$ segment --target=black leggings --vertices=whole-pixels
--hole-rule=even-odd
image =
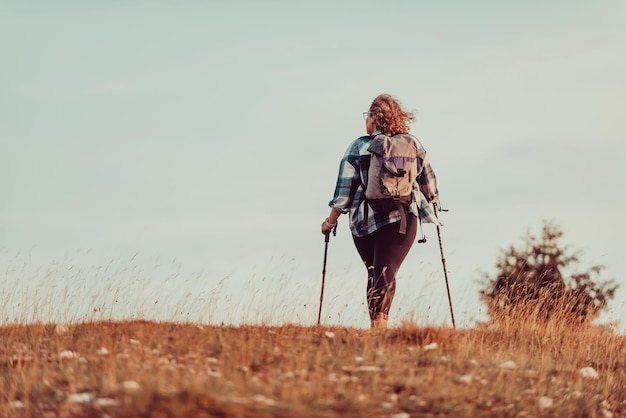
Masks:
[[[354,243],[368,271],[367,296],[369,315],[372,320],[379,316],[387,318],[394,297],[396,286],[396,275],[403,261],[411,248],[416,236],[418,223],[417,217],[411,214],[407,214],[407,229],[406,234],[399,234],[400,221],[385,226],[368,235],[361,237],[353,236]]]

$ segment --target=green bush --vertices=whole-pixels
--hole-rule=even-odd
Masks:
[[[588,323],[598,316],[601,310],[606,308],[608,299],[612,298],[617,287],[612,280],[601,282],[597,280],[605,266],[595,265],[585,271],[565,274],[579,263],[579,252],[571,253],[559,242],[563,234],[561,229],[550,222],[544,221],[541,236],[537,237],[529,231],[524,238],[524,245],[519,249],[512,245],[502,251],[496,263],[497,274],[494,278],[485,273],[483,280],[484,287],[482,298],[487,305],[489,315],[492,321],[517,321],[562,319],[579,323]]]

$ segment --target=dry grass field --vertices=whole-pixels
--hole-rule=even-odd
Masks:
[[[0,328],[0,358],[2,370],[0,408],[1,417],[389,417],[400,418],[437,416],[474,417],[626,417],[626,338],[603,326],[573,327],[557,322],[537,326],[529,324],[459,330],[421,327],[409,323],[380,332],[353,328],[282,326],[200,326],[193,324],[138,321],[119,322],[101,321],[63,325],[45,324],[13,325]]]

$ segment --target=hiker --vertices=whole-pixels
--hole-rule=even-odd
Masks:
[[[415,240],[419,223],[424,222],[439,224],[431,206],[439,199],[435,176],[423,147],[415,137],[409,134],[408,123],[415,121],[415,115],[404,110],[396,98],[387,94],[381,94],[373,100],[368,111],[363,113],[367,135],[356,139],[350,144],[341,161],[333,199],[329,203],[330,213],[321,226],[322,235],[328,234],[335,226],[340,215],[348,213],[350,228],[355,246],[367,269],[368,278],[366,295],[372,328],[386,328],[389,312],[395,292],[397,272]],[[370,205],[366,205],[365,190],[368,185],[368,173],[373,154],[368,150],[375,139],[395,136],[409,137],[417,149],[417,157],[415,162],[417,170],[411,189],[411,199],[406,207],[396,208],[390,211],[374,211]]]

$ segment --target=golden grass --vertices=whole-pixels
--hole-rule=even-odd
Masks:
[[[383,332],[341,327],[261,326],[199,326],[191,324],[132,321],[123,322],[101,321],[59,326],[52,324],[14,325],[1,327],[0,357],[2,372],[0,383],[0,416],[7,417],[399,417],[453,416],[458,417],[626,417],[626,338],[604,327],[570,327],[560,323],[509,325],[495,329],[486,326],[458,331],[448,328],[422,328],[409,323]],[[591,366],[599,376],[585,378],[580,370]]]

